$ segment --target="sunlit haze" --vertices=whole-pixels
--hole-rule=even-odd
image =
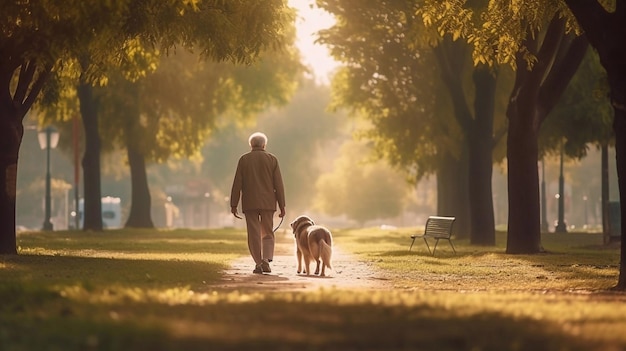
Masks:
[[[297,10],[296,28],[297,30],[297,45],[301,52],[305,64],[313,70],[315,77],[318,82],[325,83],[329,83],[329,76],[338,65],[330,56],[325,46],[314,43],[317,37],[316,32],[322,29],[328,28],[332,26],[334,22],[333,16],[321,9],[314,6],[315,0],[289,0],[289,5]]]

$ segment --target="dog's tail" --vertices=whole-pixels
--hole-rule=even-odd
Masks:
[[[320,253],[322,260],[323,264],[330,269],[333,269],[331,264],[332,254],[332,247],[323,239],[321,239],[319,243],[320,249]]]

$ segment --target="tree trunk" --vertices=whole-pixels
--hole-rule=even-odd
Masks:
[[[469,142],[469,196],[471,224],[470,243],[476,245],[495,245],[495,225],[492,188],[492,179],[493,161],[492,157],[493,141],[493,126],[496,84],[496,75],[485,65],[475,68],[473,75],[475,87],[474,121],[470,125],[467,133]]]
[[[2,185],[0,191],[0,254],[17,254],[16,243],[16,225],[15,218],[17,171],[19,150],[23,135],[24,129],[20,118],[16,117],[17,114],[10,101],[0,101],[0,184]]]
[[[506,252],[512,254],[533,254],[541,251],[540,210],[538,166],[538,139],[537,130],[533,127],[538,114],[534,111],[535,103],[528,98],[524,99],[519,94],[516,101],[511,100],[507,115],[509,122],[509,129],[507,142],[508,188],[508,204],[509,208]]]
[[[24,132],[23,119],[39,95],[43,86],[48,79],[51,69],[49,65],[39,66],[37,62],[30,62],[22,61],[14,67],[9,66],[0,66],[0,186],[0,254],[17,254],[16,239],[16,196],[17,176],[19,152]],[[19,62],[20,53],[2,53],[12,57],[11,61]],[[20,71],[17,87],[12,86],[15,81],[15,70]]]
[[[453,41],[448,35],[439,46],[434,48],[434,52],[437,58],[443,80],[448,90],[453,107],[455,118],[461,127],[464,133],[467,152],[466,158],[467,166],[465,174],[469,177],[464,180],[466,193],[456,193],[457,202],[462,197],[467,204],[467,218],[459,217],[455,223],[454,231],[462,229],[456,237],[469,237],[472,244],[485,245],[495,245],[495,222],[493,210],[492,187],[492,167],[493,125],[494,101],[496,82],[495,76],[486,65],[474,69],[473,74],[475,89],[475,100],[473,117],[466,97],[464,80],[467,70],[469,57],[467,44],[457,41]]]
[[[618,182],[620,205],[621,241],[620,258],[620,274],[616,288],[622,290],[626,290],[626,211],[626,112],[624,109],[626,106],[626,82],[622,81],[618,87],[611,86],[612,91],[618,91],[622,94],[619,101],[614,101],[615,113],[614,122],[616,157],[616,165],[618,177]],[[621,78],[624,78],[625,71],[623,66],[626,59],[626,54],[621,59]]]
[[[457,217],[452,232],[458,238],[465,238],[469,237],[470,219],[469,214],[467,172],[467,157],[461,160],[457,160],[452,156],[447,154],[442,161],[437,174],[437,215]]]
[[[565,19],[555,14],[550,23],[540,46],[538,44],[539,37],[527,37],[524,45],[528,48],[536,48],[536,61],[530,70],[520,69],[526,65],[525,55],[520,51],[517,55],[517,68],[515,85],[510,97],[507,109],[507,116],[509,121],[507,147],[509,207],[509,214],[506,252],[512,254],[530,254],[542,252],[538,165],[538,131],[544,119],[555,105],[582,61],[588,45],[585,37],[573,37],[565,32]]]
[[[131,145],[127,145],[127,151],[131,176],[131,207],[128,219],[125,225],[126,228],[155,228],[151,217],[151,198],[148,183],[144,156]]]
[[[129,216],[125,225],[128,228],[155,228],[151,216],[151,196],[149,190],[146,168],[144,149],[140,140],[142,133],[140,125],[140,106],[136,102],[125,107],[125,126],[124,130],[127,153],[131,176],[131,206]],[[127,83],[127,94],[131,101],[141,101],[140,96],[140,91],[137,83]]]
[[[81,81],[77,88],[81,114],[85,133],[85,152],[82,160],[84,189],[83,230],[103,231],[101,195],[100,160],[101,144],[99,132],[97,106],[97,102],[93,94],[93,87],[88,83]]]
[[[614,35],[608,39],[603,34],[601,39],[591,44],[598,49],[601,62],[607,73],[610,89],[610,96],[614,111],[614,119],[613,124],[615,140],[616,166],[620,205],[621,242],[620,249],[620,274],[615,288],[619,290],[626,290],[626,175],[626,82],[624,78],[626,74],[626,48],[623,44],[625,30],[626,10],[625,6],[618,6],[621,10],[618,14],[618,26],[622,26],[620,32],[615,26],[610,33]]]
[[[601,146],[601,205],[602,227],[602,231],[604,239],[604,243],[606,244],[610,243],[610,233],[609,210],[609,176],[608,153],[608,144],[606,143]]]
[[[626,290],[626,179],[626,81],[623,80],[626,75],[626,49],[623,45],[624,36],[615,32],[611,32],[617,36],[609,40],[596,42],[596,48],[601,45],[605,46],[598,50],[601,62],[607,73],[611,93],[610,94],[611,102],[614,108],[614,118],[613,125],[615,137],[615,146],[617,177],[619,193],[620,207],[621,242],[620,247],[620,272],[617,284],[615,288],[618,290]],[[621,16],[622,29],[625,26],[623,21],[626,20],[626,9],[622,6],[617,6],[622,9]]]

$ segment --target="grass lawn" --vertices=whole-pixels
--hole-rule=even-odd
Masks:
[[[499,232],[496,248],[475,247],[462,240],[454,241],[458,254],[454,255],[446,242],[441,242],[435,257],[429,255],[423,242],[416,241],[412,252],[408,251],[412,229],[385,230],[371,228],[334,231],[336,245],[364,260],[374,262],[396,288],[386,291],[324,289],[310,292],[221,291],[214,286],[231,260],[247,254],[245,232],[234,229],[212,230],[123,230],[100,233],[78,232],[23,233],[18,236],[19,256],[0,256],[0,350],[325,350],[626,350],[626,294],[609,290],[617,282],[619,255],[618,247],[604,247],[598,234],[546,234],[542,241],[547,253],[536,255],[504,255],[505,235]]]

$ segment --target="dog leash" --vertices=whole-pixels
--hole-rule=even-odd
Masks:
[[[284,216],[282,217],[281,218],[281,219],[278,225],[273,230],[274,234],[277,231],[282,224],[284,220]]]
[[[273,229],[273,233],[275,233],[279,228],[282,224],[284,220],[284,216],[282,216],[280,221],[278,225]],[[234,214],[235,217],[239,219],[240,219],[244,218],[236,214]]]

